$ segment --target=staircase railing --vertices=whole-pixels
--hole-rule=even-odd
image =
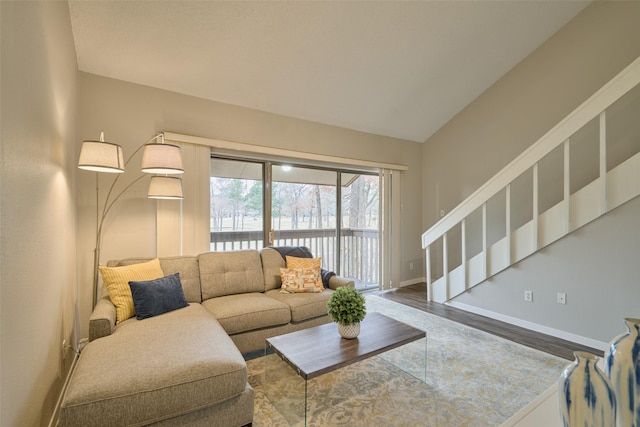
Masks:
[[[422,246],[426,253],[426,263],[428,299],[443,303],[476,285],[529,255],[640,194],[640,58],[638,58],[540,139],[422,235]]]

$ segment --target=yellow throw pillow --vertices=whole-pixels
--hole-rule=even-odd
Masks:
[[[322,257],[312,258],[302,258],[290,256],[286,256],[286,267],[289,269],[294,269],[313,268],[317,266],[319,270],[321,266]],[[318,283],[315,285],[324,288],[322,281],[322,276],[320,273],[318,277]]]
[[[320,273],[320,266],[315,266],[311,268],[304,268],[294,269],[280,268],[282,281],[281,293],[318,293],[324,290],[321,279],[319,281]]]
[[[135,311],[131,290],[129,284],[130,281],[143,281],[152,280],[165,277],[160,265],[159,258],[147,262],[118,267],[100,267],[100,271],[106,288],[107,288],[109,296],[116,309],[116,324],[135,316]]]

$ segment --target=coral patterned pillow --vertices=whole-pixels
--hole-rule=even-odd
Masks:
[[[281,293],[315,293],[322,292],[324,289],[321,278],[319,265],[309,268],[300,268],[292,269],[280,268],[282,281]]]
[[[300,269],[313,268],[318,267],[319,271],[321,272],[321,265],[322,257],[312,258],[302,258],[290,256],[286,256],[286,265],[287,269]],[[322,276],[320,272],[317,281],[317,287],[323,288],[324,286],[322,282]]]

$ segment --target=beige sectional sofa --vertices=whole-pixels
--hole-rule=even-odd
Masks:
[[[167,276],[178,272],[188,306],[143,320],[132,318],[116,324],[116,311],[108,296],[103,297],[96,306],[90,318],[90,342],[83,350],[73,373],[60,410],[60,426],[177,426],[242,426],[251,424],[253,417],[253,390],[248,383],[245,356],[263,352],[266,338],[329,322],[325,305],[333,289],[342,286],[354,286],[353,282],[334,275],[329,282],[329,288],[320,293],[281,294],[280,268],[285,267],[285,262],[279,252],[269,247],[261,251],[251,250],[206,253],[196,256],[185,256],[159,259],[162,270]],[[141,258],[108,262],[108,266],[123,266],[149,261]]]

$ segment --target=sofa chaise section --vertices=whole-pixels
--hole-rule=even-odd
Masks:
[[[178,256],[174,257],[164,257],[160,259],[160,265],[165,275],[169,275],[179,273],[182,286],[187,302],[192,303],[198,303],[202,302],[198,258],[197,256]],[[114,332],[116,323],[116,310],[105,289],[103,289],[102,294],[103,295],[97,303],[89,318],[89,340],[93,341],[99,338],[108,336]],[[153,258],[128,258],[121,260],[112,260],[107,263],[107,267],[121,267],[150,261]]]
[[[246,362],[232,341],[218,322],[205,308],[197,303],[141,322],[133,318],[120,323],[112,335],[91,342],[85,347],[74,371],[61,408],[60,426],[139,426],[165,422],[169,425],[199,424],[213,426],[244,425],[253,422],[253,391],[248,384]],[[234,420],[230,424],[220,420]]]

